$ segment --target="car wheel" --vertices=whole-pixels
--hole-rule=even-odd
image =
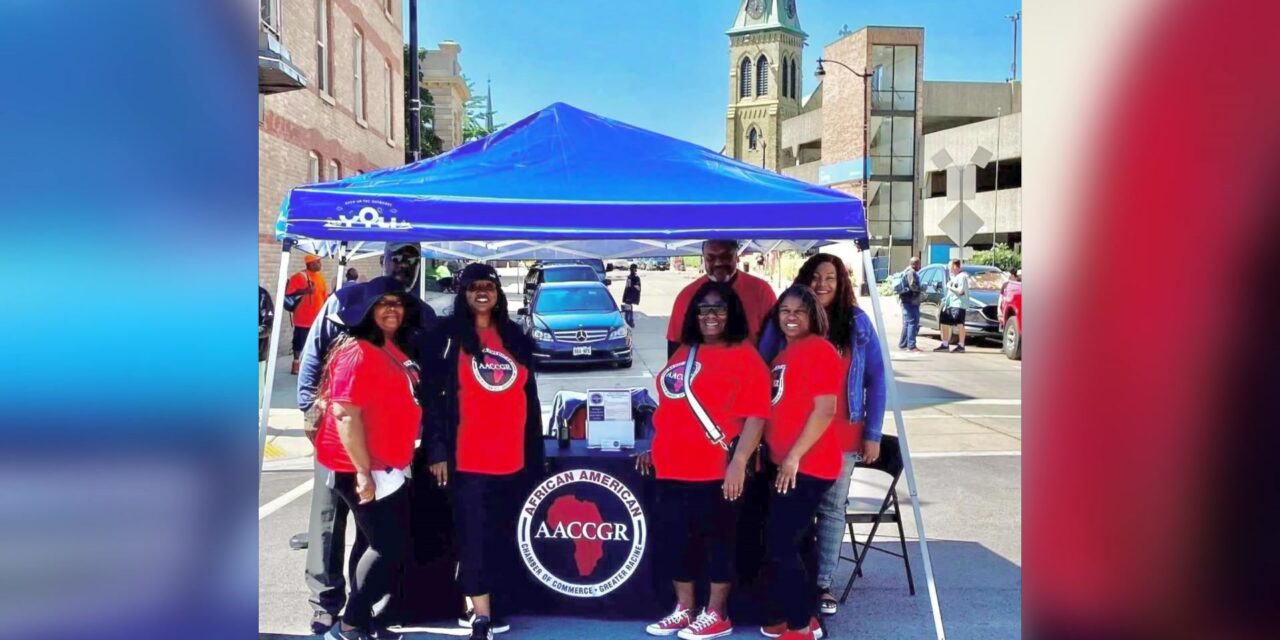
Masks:
[[[1021,360],[1021,339],[1016,320],[1014,317],[1010,317],[1007,322],[1004,332],[1003,341],[1003,351],[1007,358],[1014,360]]]

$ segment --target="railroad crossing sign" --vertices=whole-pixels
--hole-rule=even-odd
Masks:
[[[972,155],[969,162],[964,164],[955,164],[954,159],[945,149],[938,152],[931,159],[936,169],[946,171],[946,196],[949,206],[949,211],[938,223],[939,229],[959,247],[963,248],[982,227],[983,221],[966,202],[973,202],[976,196],[976,174],[978,169],[986,166],[992,158],[991,152],[979,145]]]

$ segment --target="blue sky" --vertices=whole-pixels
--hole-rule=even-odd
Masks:
[[[734,20],[740,0],[419,0],[419,46],[435,48],[440,40],[452,39],[462,45],[461,66],[482,93],[486,77],[492,81],[496,122],[508,124],[557,101],[719,150],[723,146],[725,113],[728,102],[728,39],[725,33]],[[925,80],[1003,81],[1007,78],[1012,51],[1012,27],[1005,17],[1022,8],[1019,0],[797,0],[800,23],[809,36],[804,55],[804,94],[817,85],[812,73],[823,46],[837,39],[843,24],[855,31],[865,25],[925,27]]]

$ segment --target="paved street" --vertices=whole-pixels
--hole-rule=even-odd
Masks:
[[[895,350],[900,322],[895,300],[884,300],[885,321],[917,478],[948,637],[955,638],[1012,638],[1021,637],[1021,363],[1005,359],[996,343],[971,345],[966,354],[928,353],[938,343],[935,333],[926,329],[919,345],[926,353],[909,355]],[[265,638],[306,638],[310,613],[303,576],[303,552],[288,549],[288,537],[306,529],[312,463],[309,444],[301,436],[301,416],[293,407],[294,376],[289,375],[287,357],[278,362],[266,466],[260,499],[260,628]],[[829,624],[833,637],[930,638],[933,630],[925,579],[904,479],[899,494],[908,517],[907,535],[918,594],[908,596],[902,563],[893,557],[877,554],[869,559],[848,603]],[[630,369],[559,370],[539,373],[539,390],[545,413],[557,390],[568,389],[646,387],[654,394],[654,375],[665,363],[665,331],[673,298],[694,274],[641,271],[645,291],[637,314],[635,365]],[[638,623],[602,622],[539,617],[514,619],[512,638],[637,638],[645,635]],[[621,298],[623,272],[613,272],[612,292]],[[849,565],[843,562],[836,578],[842,587],[849,574]],[[512,309],[520,306],[513,283],[507,287]],[[885,433],[897,433],[892,415],[887,415]],[[754,636],[757,630],[738,628],[737,635]],[[858,301],[870,313],[871,300]]]

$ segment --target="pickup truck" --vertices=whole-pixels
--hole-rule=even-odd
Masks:
[[[1002,335],[1002,351],[1009,359],[1021,360],[1021,353],[1022,285],[1021,281],[1011,279],[1002,285],[999,303],[999,324]]]

